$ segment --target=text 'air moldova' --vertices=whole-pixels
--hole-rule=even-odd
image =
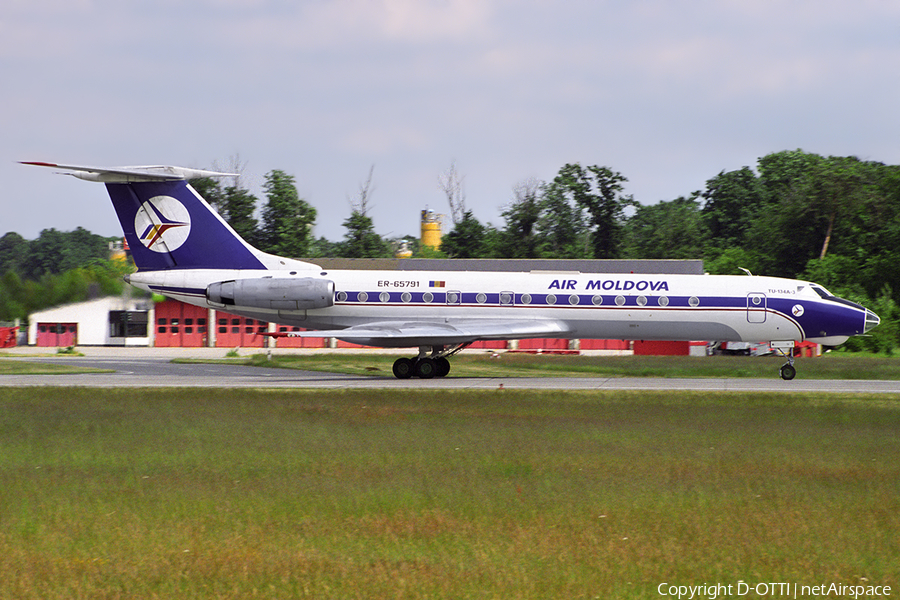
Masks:
[[[642,280],[638,281],[628,280],[590,280],[585,283],[584,290],[591,290],[618,291],[669,291],[669,289],[667,281],[654,281]],[[553,280],[547,289],[570,290],[577,290],[577,280]]]

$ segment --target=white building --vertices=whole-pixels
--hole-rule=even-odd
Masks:
[[[78,345],[117,346],[149,346],[152,340],[148,324],[153,322],[153,302],[149,299],[137,299],[117,297],[107,297],[89,301],[70,304],[32,313],[29,317],[28,345],[65,347]]]

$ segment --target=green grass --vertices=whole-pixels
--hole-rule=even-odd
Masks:
[[[0,360],[0,376],[5,375],[63,375],[83,373],[108,373],[113,371],[106,369],[101,369],[89,367],[56,364],[40,362],[33,362],[18,360]]]
[[[15,389],[0,389],[0,598],[658,598],[657,585],[777,581],[858,583],[863,576],[872,584],[900,586],[900,404],[897,397],[747,394],[385,391]]]
[[[541,376],[630,377],[713,378],[732,377],[769,378],[778,377],[778,369],[787,360],[782,357],[740,357],[724,356],[702,357],[652,356],[624,356],[618,357],[500,354],[498,358],[492,358],[492,352],[470,351],[451,357],[451,377],[528,377]],[[397,355],[361,354],[319,354],[273,355],[270,362],[264,354],[257,354],[241,363],[262,366],[392,377],[391,366]],[[900,358],[830,354],[815,358],[798,358],[795,363],[800,379],[900,379]],[[205,362],[202,360],[185,360],[182,362]]]

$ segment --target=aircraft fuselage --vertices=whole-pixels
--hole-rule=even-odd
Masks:
[[[339,329],[379,321],[434,322],[444,318],[478,321],[543,319],[561,323],[558,337],[639,340],[708,340],[756,342],[809,340],[834,346],[873,327],[878,318],[863,307],[818,291],[823,288],[805,281],[770,277],[700,275],[471,272],[449,271],[302,271],[208,270],[141,271],[130,276],[130,283],[199,306],[221,309],[243,316],[310,329]],[[211,302],[207,294],[210,286],[222,281],[263,279],[289,284],[291,280],[315,279],[334,284],[332,304],[321,308],[290,308],[285,305],[267,307]],[[417,346],[415,339],[396,340],[379,339],[376,346]],[[528,335],[487,335],[477,339],[512,339]],[[278,300],[269,296],[260,300]]]

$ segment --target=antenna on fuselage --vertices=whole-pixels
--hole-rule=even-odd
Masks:
[[[745,275],[751,276],[753,276],[752,275],[751,271],[745,268],[741,267],[736,267],[747,274]]]

